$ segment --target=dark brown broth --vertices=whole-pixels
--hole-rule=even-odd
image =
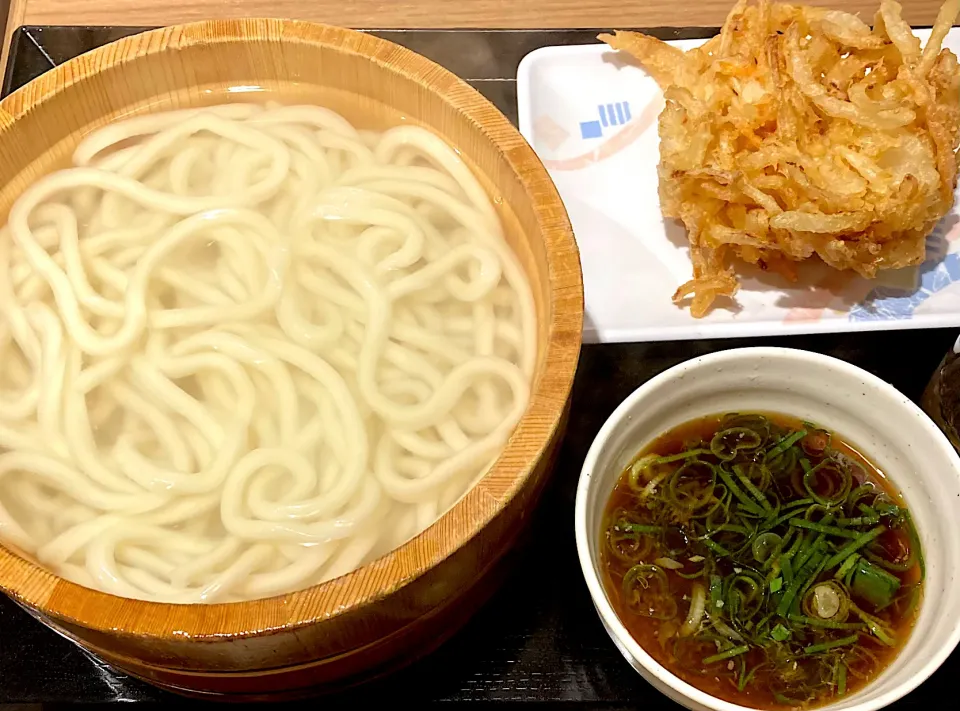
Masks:
[[[672,557],[685,565],[679,572],[666,570],[670,594],[676,602],[676,614],[670,619],[659,619],[631,612],[626,605],[622,588],[624,576],[636,561],[625,562],[613,555],[607,539],[613,516],[632,511],[633,520],[643,524],[646,511],[628,480],[629,465],[621,475],[607,505],[602,530],[602,562],[606,592],[618,616],[633,637],[651,656],[672,673],[704,692],[732,703],[760,709],[811,708],[834,700],[836,689],[825,689],[815,698],[789,704],[773,695],[774,679],[761,664],[769,661],[763,649],[752,648],[744,656],[745,670],[758,669],[743,690],[738,690],[737,665],[732,660],[704,666],[702,659],[718,652],[716,644],[683,643],[683,647],[675,648],[672,640],[689,612],[692,586],[704,579],[686,579],[677,572],[691,574],[699,567],[688,560],[703,550],[688,543],[681,554]],[[853,694],[871,681],[894,659],[908,637],[916,618],[920,588],[920,565],[914,564],[909,570],[897,574],[904,588],[914,585],[917,593],[912,604],[901,598],[882,611],[870,610],[895,633],[896,643],[892,646],[884,646],[868,636],[861,636],[857,646],[866,645],[876,661],[848,664],[845,695]],[[631,464],[652,453],[663,456],[684,452],[705,441],[709,443],[719,429],[723,415],[714,415],[685,423],[660,436],[636,456]],[[852,446],[832,435],[831,448],[849,457],[862,467],[862,476],[854,478],[853,487],[865,484],[884,492],[894,504],[905,509],[902,498],[882,472]],[[910,539],[904,529],[898,528],[883,534],[879,540],[883,548],[894,553],[903,547],[910,548]],[[791,432],[805,428],[799,420],[779,414],[761,413],[776,425]],[[665,555],[666,542],[657,542],[654,551],[645,555],[643,562],[648,563]],[[834,577],[832,570],[817,577],[814,586]],[[835,636],[849,633],[830,630]],[[787,663],[806,664],[804,659]],[[674,650],[681,649],[679,659]],[[864,611],[870,606],[861,604]]]

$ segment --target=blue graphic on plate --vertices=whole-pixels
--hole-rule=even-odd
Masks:
[[[630,121],[632,117],[630,111],[629,102],[624,101],[597,106],[599,120],[593,120],[580,123],[581,136],[585,140],[603,137],[603,128],[623,125]]]
[[[912,318],[915,310],[934,294],[960,280],[960,254],[947,253],[948,244],[944,236],[947,228],[943,220],[926,240],[927,259],[919,268],[919,287],[913,291],[888,287],[879,287],[872,290],[861,304],[854,306],[849,313],[849,320],[856,321],[904,320]]]

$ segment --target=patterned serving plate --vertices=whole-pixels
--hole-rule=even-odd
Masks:
[[[701,320],[692,318],[688,309],[672,304],[671,295],[691,274],[686,235],[681,225],[662,219],[658,201],[656,167],[658,160],[657,118],[663,104],[663,95],[651,77],[603,44],[541,48],[525,56],[518,69],[519,127],[554,179],[569,213],[581,253],[586,301],[585,342],[621,342],[960,326],[960,209],[954,208],[927,239],[927,261],[916,267],[886,272],[873,281],[813,263],[801,265],[799,280],[794,284],[760,270],[737,267],[743,282],[735,305],[721,305]],[[947,36],[945,45],[960,55],[960,28]],[[684,50],[702,44],[703,39],[671,41]],[[930,30],[916,32],[925,43]]]

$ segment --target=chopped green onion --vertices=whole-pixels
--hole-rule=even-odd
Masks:
[[[710,580],[709,587],[710,605],[712,609],[718,609],[723,606],[722,595],[722,580],[720,576],[716,575],[711,575]]]
[[[769,559],[774,552],[779,548],[782,543],[782,538],[776,534],[771,532],[767,532],[757,536],[752,543],[752,551],[754,559],[759,563],[763,563]]]
[[[918,584],[909,586],[906,588],[907,592],[904,596],[908,601],[901,615],[905,618],[910,618],[913,614],[920,600],[921,594],[921,588],[919,582]]]
[[[911,515],[909,511],[905,510],[903,512],[911,548],[911,552],[916,558],[918,562],[920,571],[920,582],[922,583],[925,578],[925,561],[918,533]]]
[[[711,503],[714,499],[716,472],[714,465],[699,459],[693,459],[687,461],[668,478],[666,488],[674,504],[689,510],[695,510]],[[704,484],[698,479],[705,471],[709,473],[709,481]]]
[[[783,553],[784,557],[793,558],[799,553],[805,542],[805,532],[802,532],[797,529],[790,528],[792,529],[788,529],[788,533],[798,532],[798,534],[788,549]]]
[[[852,485],[852,476],[849,470],[843,467],[841,463],[831,459],[825,459],[809,470],[804,472],[802,479],[803,485],[808,495],[820,505],[830,507],[837,506],[846,500]],[[817,477],[825,472],[831,472],[840,477],[840,484],[831,496],[822,496],[817,493],[814,487]]]
[[[864,558],[860,557],[852,574],[851,581],[851,591],[858,597],[870,603],[878,609],[889,605],[897,593],[901,585],[900,579]]]
[[[789,557],[781,557],[780,563],[784,581],[789,584],[793,578],[793,566]]]
[[[778,624],[771,630],[770,637],[779,642],[786,641],[791,636],[792,632],[781,624]]]
[[[797,511],[791,510],[776,519],[768,525],[764,526],[765,529],[773,529],[778,527],[793,518],[797,515]]]
[[[852,531],[835,526],[824,525],[818,522],[808,521],[804,519],[790,518],[789,525],[810,530],[827,535],[839,536],[849,538],[856,538],[860,535],[856,531]]]
[[[853,517],[849,518],[845,517],[838,518],[835,523],[839,526],[851,526],[872,525],[880,522],[879,516],[860,516],[858,517]]]
[[[862,555],[867,558],[872,562],[887,570],[902,573],[909,571],[918,563],[912,549],[905,560],[900,560],[892,561],[873,551],[871,545],[861,551]]]
[[[828,560],[825,567],[831,569],[842,562],[852,553],[857,551],[884,533],[887,529],[883,526],[877,526],[870,531],[861,535],[856,539],[852,541],[839,550],[835,555]]]
[[[738,682],[738,691],[743,691],[746,687],[748,683],[752,680],[760,666],[761,665],[757,665],[746,674],[741,674],[740,678]]]
[[[729,461],[734,459],[740,451],[757,449],[762,443],[762,438],[755,432],[745,427],[732,427],[716,433],[710,443],[710,450],[720,461]]]
[[[888,646],[895,646],[895,638],[892,632],[886,629],[880,620],[866,613],[854,605],[852,609],[861,619],[873,635],[877,637],[882,643]]]
[[[805,534],[794,558],[793,563],[796,570],[801,569],[818,548],[815,538],[810,534]]]
[[[675,454],[656,457],[649,462],[650,465],[658,465],[671,463],[682,460],[694,458],[703,454],[710,454],[710,450],[706,449],[691,449]]]
[[[866,629],[866,625],[862,623],[844,622],[839,622],[811,617],[803,615],[798,615],[790,614],[787,619],[795,622],[809,626],[829,629],[846,630],[855,630]]]
[[[707,657],[702,660],[703,665],[710,664],[730,659],[737,656],[744,654],[749,651],[750,647],[747,645],[740,645],[723,652]]]
[[[818,553],[811,558],[810,562],[797,571],[778,606],[777,613],[782,617],[786,617],[797,595],[806,583],[808,578],[813,571],[818,569],[822,566],[825,556]]]
[[[628,472],[628,486],[636,491],[640,492],[645,490],[648,484],[641,482],[641,475],[650,467],[652,462],[657,459],[657,455],[653,454],[647,454],[630,465]]]
[[[897,519],[901,517],[903,509],[889,501],[875,501],[874,506],[878,514],[882,517],[889,517]]]
[[[616,525],[621,531],[642,534],[657,534],[663,532],[663,527],[661,526],[639,524],[627,522],[618,522]]]
[[[841,580],[846,577],[848,573],[850,573],[860,557],[858,554],[853,554],[847,558],[837,571],[834,577],[838,580]]]
[[[727,472],[722,466],[715,469],[729,490],[740,502],[746,509],[760,515],[763,515],[763,509],[754,501],[742,491],[729,472]]]
[[[817,654],[837,648],[850,645],[856,643],[860,635],[854,634],[847,637],[827,642],[811,645],[804,648],[804,654]]]
[[[720,555],[729,557],[733,554],[721,545],[714,542],[708,538],[702,540],[702,542],[704,545]]]
[[[923,591],[914,571],[923,569],[920,542],[908,512],[859,456],[816,425],[783,423],[760,415],[728,415],[704,421],[705,428],[678,429],[658,440],[661,453],[641,454],[624,471],[606,518],[604,548],[616,580],[622,583],[623,613],[672,621],[661,629],[682,664],[710,664],[731,684],[745,693],[761,693],[794,707],[820,706],[851,692],[848,675],[870,679],[885,663],[878,645],[896,645],[896,626],[909,618]]]
[[[753,483],[746,475],[743,470],[743,466],[738,464],[731,467],[734,473],[744,487],[756,501],[760,503],[761,507],[769,514],[773,509],[766,497]],[[753,465],[756,466],[763,466],[761,465]]]
[[[788,435],[781,439],[773,449],[767,452],[765,458],[769,461],[784,453],[800,440],[807,435],[807,430],[802,430]]]
[[[784,505],[783,509],[791,509],[801,507],[806,507],[816,502],[810,498],[803,498],[795,500]]]

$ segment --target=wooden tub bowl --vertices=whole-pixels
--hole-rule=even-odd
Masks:
[[[274,20],[207,21],[128,37],[62,64],[0,102],[0,213],[4,220],[14,198],[33,180],[65,160],[81,136],[121,115],[248,97],[293,99],[329,105],[360,125],[374,127],[409,119],[433,129],[458,148],[487,186],[532,285],[538,318],[538,362],[530,405],[493,469],[451,510],[419,536],[388,555],[345,576],[296,593],[249,602],[205,605],[158,604],[116,597],[71,583],[0,547],[0,588],[35,616],[118,669],[168,689],[196,695],[228,695],[243,699],[295,696],[367,678],[425,653],[454,631],[487,594],[485,582],[533,507],[559,440],[580,348],[583,299],[578,253],[564,207],[546,171],[522,137],[492,105],[450,72],[401,46],[357,32],[305,22]]]

